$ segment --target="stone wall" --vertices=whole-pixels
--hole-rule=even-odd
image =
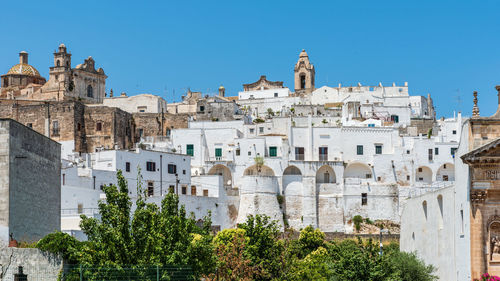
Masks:
[[[60,180],[61,162],[61,151],[60,144],[12,120],[2,120],[0,124],[1,128],[9,127],[9,187],[9,232],[13,233],[15,240],[31,242],[42,238],[46,235],[60,229],[61,184]]]
[[[74,150],[81,153],[92,152],[98,147],[104,147],[113,148],[116,144],[123,149],[131,148],[135,142],[134,129],[134,122],[131,114],[117,108],[101,106],[87,106],[81,102],[77,101],[55,102],[43,102],[2,100],[0,103],[0,118],[11,118],[56,141],[61,142],[74,140],[75,144]],[[98,123],[100,123],[100,130],[98,130]]]
[[[62,258],[56,255],[40,251],[39,249],[27,248],[0,248],[0,280],[5,281],[10,281],[14,280],[14,274],[18,272],[18,267],[23,266],[23,273],[27,275],[28,280],[47,281],[57,280],[59,273],[63,267],[63,262]]]
[[[179,114],[163,113],[163,117],[161,113],[134,113],[133,116],[135,124],[136,132],[136,136],[140,136],[139,130],[142,129],[142,137],[155,136],[167,136],[167,130],[182,128],[187,128],[189,115],[187,114]],[[162,128],[162,117],[163,119],[163,131]]]

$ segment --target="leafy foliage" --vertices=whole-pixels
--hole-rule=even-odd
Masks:
[[[280,233],[276,222],[263,215],[248,216],[246,222],[238,225],[238,228],[222,230],[214,238],[210,232],[211,222],[210,213],[204,218],[202,226],[197,225],[195,218],[187,215],[184,206],[180,206],[178,196],[172,193],[167,194],[161,202],[161,209],[155,203],[146,203],[146,192],[138,182],[137,198],[133,212],[127,183],[122,174],[117,172],[118,185],[105,186],[106,201],[99,202],[100,219],[82,216],[81,227],[88,238],[88,242],[80,242],[67,234],[60,232],[49,234],[35,245],[43,250],[62,255],[67,262],[91,268],[102,277],[111,272],[124,271],[127,266],[136,273],[146,274],[153,264],[159,267],[182,266],[191,268],[195,279],[216,280],[315,280],[422,281],[436,280],[433,267],[425,264],[413,253],[401,253],[397,244],[391,244],[384,247],[384,254],[380,256],[378,245],[371,240],[364,242],[360,239],[326,242],[324,233],[310,226],[303,229],[297,239],[280,239]],[[359,223],[364,222],[360,216]]]

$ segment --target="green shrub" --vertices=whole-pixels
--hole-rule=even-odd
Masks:
[[[361,228],[361,223],[363,223],[363,218],[359,215],[355,215],[357,216],[354,216],[352,220],[354,224],[356,231],[359,232]]]

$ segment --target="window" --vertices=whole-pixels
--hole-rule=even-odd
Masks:
[[[455,131],[454,129],[452,132],[453,135],[456,135],[457,133],[456,129]]]
[[[96,125],[96,131],[102,131],[102,123],[101,122],[97,122]]]
[[[187,174],[186,173],[186,170],[184,168],[183,170],[183,175]]]
[[[83,212],[83,204],[82,203],[78,203],[78,208],[77,206],[78,209],[77,210],[78,214],[82,214]]]
[[[368,179],[372,178],[372,174],[371,173],[367,173],[366,175],[365,173],[365,178]]]
[[[300,89],[305,89],[306,85],[306,79],[305,75],[301,75],[300,78]]]
[[[363,155],[363,145],[357,145],[357,155]]]
[[[277,147],[269,147],[269,156],[272,157],[276,157],[277,155]]]
[[[204,106],[200,106],[200,112],[204,112],[205,108]]]
[[[455,156],[455,151],[456,153],[457,148],[451,148],[451,151],[450,152],[452,156]]]
[[[278,97],[278,93],[274,93],[274,97]]]
[[[444,163],[443,168],[446,169],[447,165],[446,167],[446,163],[445,165]]]
[[[443,175],[443,181],[449,181],[449,179],[448,175]]]
[[[181,189],[181,193],[184,195],[188,194],[187,193],[187,187],[186,186],[182,186]]]
[[[410,178],[410,175],[407,175],[407,179],[409,182]]]
[[[79,123],[77,123],[77,131],[81,131],[81,124]]]
[[[367,205],[367,193],[362,193],[361,196],[361,205]]]
[[[424,170],[422,168],[418,168],[418,172],[422,172]]]
[[[254,128],[250,128],[249,131],[250,133],[254,133]]]
[[[174,185],[169,185],[169,193],[174,193],[175,187]]]
[[[235,152],[236,154],[236,156],[240,156],[240,148],[237,148]]]
[[[59,136],[59,132],[60,130],[58,121],[53,121],[52,124],[52,135],[55,136]]]
[[[168,164],[168,173],[171,174],[175,174],[177,173],[176,169],[176,165],[174,164]]]
[[[65,185],[65,174],[62,174],[62,184]]]
[[[139,137],[142,137],[143,135],[143,130],[144,129],[140,128],[138,130]]]
[[[320,147],[319,150],[319,161],[328,161],[328,147]]]
[[[215,154],[216,160],[221,160],[222,158],[222,148],[216,148],[215,150]]]
[[[146,112],[147,108],[147,106],[138,106],[137,108],[138,112],[142,113]]]
[[[304,160],[304,147],[296,147],[295,150],[295,160]]]
[[[203,191],[203,196],[208,197],[208,191],[209,190],[205,189]]]
[[[126,162],[125,164],[125,168],[126,172],[130,172],[130,162]]]
[[[397,115],[391,115],[391,121],[395,123],[399,123],[399,116]]]
[[[433,149],[428,149],[428,157],[429,161],[432,161],[433,159]]]
[[[406,154],[410,154],[410,150],[406,150]]]
[[[378,154],[382,154],[382,145],[375,145],[375,153]]]
[[[439,155],[439,148],[437,147],[435,148],[434,149],[434,153],[435,155]]]
[[[166,131],[166,136],[169,137],[171,136],[171,131],[172,130],[168,129]]]
[[[154,194],[154,182],[150,181],[148,181],[148,185],[147,194],[149,196],[153,196]]]
[[[32,123],[27,123],[26,126],[30,128],[34,127],[33,126]]]
[[[154,162],[148,162],[150,161],[146,162],[146,170],[149,171],[153,172],[156,171],[156,163]]]
[[[196,194],[196,186],[192,185],[194,186],[191,186],[191,195],[195,196]]]
[[[91,85],[88,85],[87,88],[87,97],[93,98],[93,89]]]
[[[248,156],[251,156],[251,151],[248,151]]]
[[[190,156],[194,156],[194,145],[192,144],[187,144],[186,147],[186,154]]]
[[[56,64],[59,68],[60,64],[60,61],[58,59]]]
[[[259,127],[259,133],[264,133],[264,127]]]

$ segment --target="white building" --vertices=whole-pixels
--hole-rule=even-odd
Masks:
[[[202,219],[211,209],[213,216],[213,222],[215,226],[227,227],[226,218],[227,214],[217,209],[220,203],[220,208],[224,207],[224,200],[218,198],[224,198],[224,194],[220,189],[222,184],[217,177],[191,177],[191,158],[185,155],[165,152],[151,151],[138,149],[133,151],[113,150],[105,150],[86,155],[86,161],[80,163],[64,162],[61,175],[62,186],[61,229],[83,239],[79,226],[80,219],[78,215],[83,214],[95,217],[98,213],[98,200],[105,200],[105,196],[102,190],[103,185],[117,184],[116,172],[120,169],[128,183],[129,194],[133,202],[137,197],[137,186],[139,182],[149,201],[160,203],[164,195],[170,191],[180,195],[180,203],[185,204],[187,212],[194,212],[197,219]],[[140,170],[141,180],[137,180]]]
[[[148,94],[142,94],[131,96],[127,96],[124,92],[119,96],[114,96],[108,97],[103,99],[103,106],[116,107],[130,113],[167,113],[167,102],[161,97],[156,95]]]

